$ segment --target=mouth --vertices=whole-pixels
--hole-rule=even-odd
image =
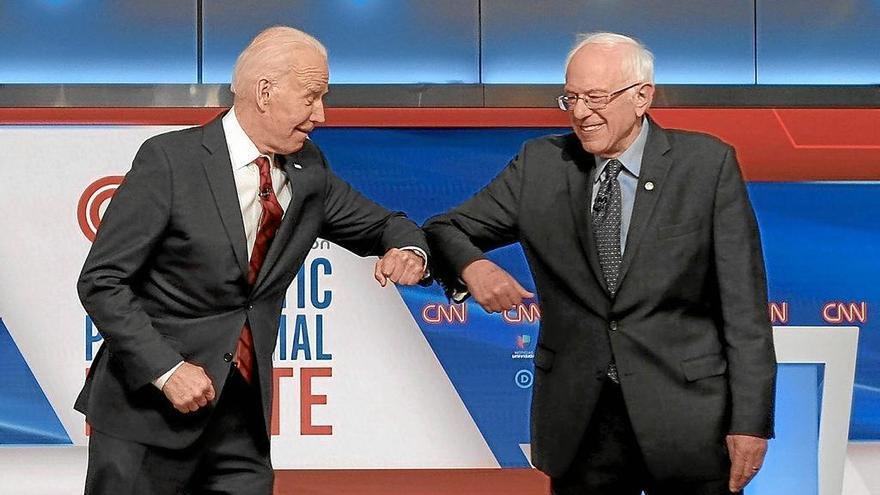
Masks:
[[[589,133],[591,133],[599,131],[604,125],[604,123],[598,123],[596,124],[583,124],[579,126],[582,132]]]

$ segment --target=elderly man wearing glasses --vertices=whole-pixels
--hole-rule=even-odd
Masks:
[[[733,148],[710,135],[664,129],[647,115],[654,95],[652,54],[636,40],[610,32],[584,36],[567,57],[564,93],[557,99],[560,109],[568,113],[573,133],[530,140],[492,182],[457,208],[429,220],[425,226],[435,262],[433,272],[456,300],[471,295],[486,311],[501,312],[533,295],[483,253],[519,241],[531,267],[543,313],[534,363],[536,367],[531,415],[533,463],[551,477],[554,494],[725,494],[741,491],[760,469],[774,425],[775,356],[767,311],[766,281],[758,229]]]

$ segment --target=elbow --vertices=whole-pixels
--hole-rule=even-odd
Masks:
[[[444,225],[449,223],[445,215],[436,215],[436,216],[429,218],[421,227],[424,232],[430,243],[432,238],[436,238],[439,231],[442,230]]]
[[[80,275],[77,281],[76,286],[77,291],[80,301],[85,305],[90,296],[93,292],[92,288],[94,286],[92,278],[88,272],[84,270]]]
[[[92,315],[94,306],[94,298],[96,293],[94,279],[83,272],[78,280],[76,285],[77,291],[81,304],[88,314]]]

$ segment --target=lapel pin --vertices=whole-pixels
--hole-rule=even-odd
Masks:
[[[648,191],[652,191],[655,187],[655,184],[651,181],[649,181],[644,184],[644,189]]]
[[[298,169],[302,169],[302,166],[299,164],[294,162],[293,164],[294,168]]]

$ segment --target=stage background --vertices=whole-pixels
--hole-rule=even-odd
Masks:
[[[503,315],[487,315],[476,304],[449,305],[438,288],[381,289],[370,279],[372,261],[360,259],[331,244],[319,240],[291,288],[279,325],[279,344],[276,353],[277,401],[272,459],[277,469],[455,469],[528,467],[528,402],[540,306],[531,302]],[[0,147],[9,151],[3,160],[7,178],[2,197],[5,210],[44,211],[37,226],[30,215],[10,216],[1,254],[17,262],[6,265],[0,285],[17,287],[3,298],[1,339],[6,383],[2,392],[12,406],[4,411],[1,443],[24,445],[84,445],[87,438],[81,415],[69,409],[101,337],[77,302],[73,285],[99,218],[139,144],[150,135],[180,127],[100,125],[17,125],[0,127]],[[855,123],[876,118],[877,111],[680,110],[659,108],[654,114],[662,124],[711,131],[737,146],[762,231],[770,283],[773,320],[776,325],[858,325],[863,327],[855,401],[868,411],[877,410],[876,389],[878,343],[871,329],[868,308],[878,300],[869,282],[879,275],[876,260],[877,232],[870,220],[880,204],[876,182],[861,180],[877,154],[871,142],[833,140],[799,144],[810,136],[791,134],[834,119]],[[502,169],[526,138],[567,130],[560,128],[324,128],[314,134],[336,171],[368,195],[394,209],[406,210],[418,222],[463,200]],[[821,368],[810,365],[785,365],[780,368],[779,433],[764,469],[751,487],[759,495],[796,489],[800,493],[816,493],[816,436]],[[518,245],[495,252],[492,257],[530,288],[534,288]],[[65,161],[64,169],[13,167],[40,153],[47,141]],[[852,166],[828,173],[822,168],[823,150],[831,147]],[[835,260],[863,260],[846,278]],[[855,416],[852,430],[873,428],[872,416]],[[508,114],[508,122],[524,124],[528,111]],[[461,111],[456,119],[478,118],[480,111]],[[26,185],[39,182],[45,193],[37,196]],[[775,156],[788,162],[761,163],[762,156]],[[424,471],[425,482],[439,477]],[[799,175],[813,180],[793,181]]]
[[[845,494],[880,493],[880,401],[878,336],[873,314],[877,302],[878,120],[880,69],[880,4],[873,0],[815,0],[737,1],[675,0],[654,5],[634,0],[453,0],[442,2],[391,0],[6,0],[0,4],[0,200],[4,213],[0,247],[0,488],[11,493],[76,493],[84,469],[82,420],[69,407],[99,340],[75,298],[73,284],[90,242],[88,237],[139,144],[150,134],[204,122],[232,103],[227,86],[234,58],[250,37],[271,24],[291,24],[317,35],[330,49],[331,93],[328,126],[313,135],[341,174],[369,194],[420,219],[460,201],[501,169],[526,137],[565,130],[565,117],[552,107],[559,92],[564,58],[577,32],[611,29],[640,37],[656,53],[658,92],[653,113],[663,125],[709,131],[736,145],[761,226],[770,280],[774,325],[861,326]],[[371,263],[319,242],[290,292],[279,327],[277,457],[281,483],[305,493],[335,493],[348,481],[364,493],[381,493],[391,485],[406,493],[543,493],[547,482],[525,466],[525,408],[537,315],[532,305],[504,317],[487,317],[475,306],[451,307],[434,290],[379,290],[362,277]],[[813,470],[797,471],[814,454],[813,409],[809,392],[793,403],[771,455],[780,455],[783,440],[797,439],[802,450],[769,463],[792,468],[809,485]],[[801,392],[822,384],[820,369],[785,366],[783,378]],[[496,258],[529,283],[518,249],[499,251]],[[767,469],[754,488],[765,491],[768,472],[782,483],[785,477]]]

